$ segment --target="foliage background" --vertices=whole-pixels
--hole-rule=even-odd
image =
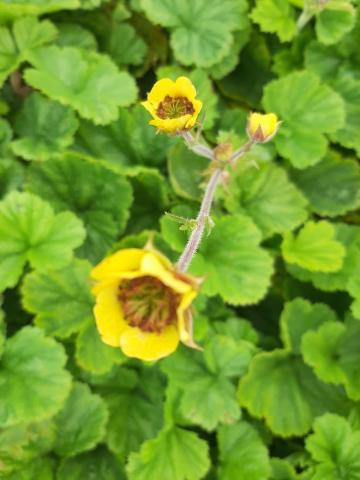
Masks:
[[[360,261],[359,238],[360,176],[358,158],[360,154],[360,24],[355,2],[329,0],[298,33],[296,23],[302,12],[301,0],[146,0],[116,1],[94,0],[0,0],[0,195],[0,288],[3,293],[0,326],[0,478],[6,480],[201,480],[360,480]],[[196,338],[204,347],[204,353],[181,348],[167,359],[150,365],[129,359],[99,341],[92,314],[89,271],[108,252],[127,246],[142,246],[153,231],[155,244],[175,261],[187,237],[163,213],[167,211],[192,216],[198,209],[207,161],[192,154],[176,139],[158,135],[147,125],[148,115],[138,104],[157,78],[185,74],[193,80],[206,111],[204,136],[211,144],[231,138],[235,147],[245,141],[246,114],[251,110],[275,112],[284,123],[272,143],[254,148],[231,174],[230,183],[218,193],[213,214],[216,225],[192,264],[191,272],[207,277],[195,306]]]

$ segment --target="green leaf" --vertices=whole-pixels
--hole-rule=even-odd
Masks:
[[[111,31],[108,42],[108,50],[111,56],[118,66],[130,65],[141,65],[144,61],[148,49],[147,45],[141,37],[137,33],[135,29],[130,25],[125,23],[121,23],[114,26]]]
[[[315,332],[309,332],[304,335],[302,343],[302,351],[305,362],[313,368],[317,376],[322,380],[330,383],[339,384],[343,384],[349,397],[354,400],[360,400],[360,353],[358,347],[360,339],[360,322],[354,320],[345,325],[339,322],[330,322],[323,325]]]
[[[331,217],[341,215],[360,206],[360,169],[356,161],[349,159],[344,159],[335,153],[330,151],[328,155],[319,163],[302,171],[298,170],[293,171],[292,178],[310,202],[311,208],[317,214]]]
[[[343,265],[341,269],[336,272],[332,273],[313,272],[294,265],[288,265],[287,268],[295,277],[303,281],[311,281],[315,287],[326,291],[347,290],[348,286],[348,281],[360,265],[360,251],[358,245],[360,237],[360,231],[359,227],[342,223],[334,224],[333,225],[335,229],[335,239],[343,245],[346,253],[343,259]]]
[[[70,47],[62,48],[55,46],[36,49],[28,55],[28,60],[34,66],[25,70],[24,77],[27,83],[62,104],[71,106],[83,117],[91,120],[96,124],[104,125],[118,119],[118,106],[128,106],[136,100],[136,85],[131,76],[126,72],[120,72],[108,57],[97,53]]]
[[[144,441],[154,437],[158,433],[162,426],[163,420],[163,389],[162,378],[156,370],[144,370],[142,375],[137,378],[133,385],[127,385],[122,388],[113,389],[110,393],[105,393],[104,397],[108,407],[110,415],[107,431],[106,441],[110,449],[120,458],[125,461],[131,452],[138,451]],[[114,382],[110,382],[112,386]]]
[[[303,71],[290,74],[267,84],[264,90],[263,103],[267,112],[273,112],[277,114],[280,120],[284,122],[281,126],[274,140],[279,153],[290,161],[294,167],[302,169],[319,162],[326,152],[327,141],[323,133],[333,133],[344,125],[345,117],[345,111],[343,99],[329,87],[321,83],[316,75],[308,71]],[[327,113],[331,111],[331,116]]]
[[[60,268],[70,262],[73,254],[73,249],[79,246],[83,241],[85,232],[80,221],[71,212],[65,212],[55,215],[49,204],[34,195],[27,193],[21,193],[13,191],[0,203],[0,291],[12,286],[18,282],[25,264],[29,261],[31,266],[42,271],[49,269],[50,264],[52,269]]]
[[[76,457],[63,460],[57,472],[57,480],[89,480],[93,478],[97,480],[125,480],[126,478],[120,463],[115,456],[111,454],[104,448],[95,449],[97,450],[82,454]]]
[[[54,25],[48,20],[40,21],[34,17],[24,17],[15,21],[11,29],[4,27],[0,27],[0,87],[10,73],[16,70],[23,61],[27,59],[28,54],[32,50],[52,41],[57,36],[57,31]],[[0,6],[0,18],[1,15],[4,2]]]
[[[280,349],[269,352],[264,352],[255,356],[250,366],[249,372],[241,379],[239,387],[239,396],[240,404],[246,407],[253,416],[264,419],[271,430],[277,435],[288,437],[293,435],[302,436],[310,430],[314,418],[328,411],[346,415],[349,404],[347,399],[341,388],[320,382],[309,367],[302,362],[301,358]]]
[[[90,291],[90,274],[91,266],[88,262],[76,259],[62,270],[43,272],[32,272],[25,277],[22,287],[22,301],[26,310],[36,315],[34,320],[36,325],[44,329],[46,334],[64,338],[68,337],[74,333],[78,332],[89,322],[94,322],[92,311],[94,299]]]
[[[334,0],[329,2],[321,12],[316,16],[316,26],[315,28],[317,36],[320,42],[326,45],[336,44],[340,39],[354,27],[356,18],[356,10],[351,4],[351,3],[345,0]]]
[[[188,65],[194,64],[201,67],[211,67],[226,56],[230,50],[233,37],[232,32],[243,28],[247,25],[246,16],[247,5],[245,1],[231,0],[213,0],[210,9],[206,0],[176,0],[170,3],[166,0],[141,0],[141,5],[149,19],[154,23],[163,25],[172,29],[170,42],[176,58],[181,64]]]
[[[131,186],[124,176],[111,171],[104,165],[88,161],[73,155],[69,155],[63,158],[31,166],[27,183],[27,190],[40,196],[50,202],[52,206],[58,210],[72,210],[83,222],[87,231],[87,238],[78,253],[95,263],[103,257],[124,229],[129,213],[129,209],[132,199]],[[77,179],[76,183],[72,179]]]
[[[203,157],[197,155],[190,151],[184,144],[179,142],[170,149],[168,153],[168,166],[170,181],[175,192],[180,196],[189,200],[200,201],[202,192],[200,186],[205,180],[203,173],[209,165],[209,160]]]
[[[306,207],[307,202],[303,196],[289,180],[284,169],[272,164],[263,164],[257,169],[250,165],[240,164],[230,178],[230,184],[224,191],[225,207],[232,213],[244,213],[250,216],[266,236],[270,236],[275,233],[283,233],[295,228],[304,222],[307,216]]]
[[[271,465],[271,469],[270,480],[297,480],[297,476],[294,467],[289,463],[285,460],[277,458],[271,458],[270,461]]]
[[[3,427],[22,422],[38,421],[49,417],[58,412],[62,406],[70,390],[71,377],[64,369],[66,358],[63,348],[52,339],[45,338],[41,330],[33,327],[25,327],[19,331],[11,338],[7,340],[4,353],[0,363],[0,395],[2,400],[0,406],[0,425]]]
[[[324,323],[337,320],[336,314],[325,304],[319,303],[313,304],[301,298],[296,298],[290,302],[286,302],[280,318],[281,330],[281,335],[284,346],[289,350],[296,354],[300,354],[301,341],[304,334],[309,331],[315,330]]]
[[[341,269],[346,251],[341,243],[335,239],[336,230],[332,224],[324,220],[316,223],[312,221],[307,222],[295,237],[292,233],[287,233],[282,244],[282,253],[284,258],[288,263],[297,265],[308,270],[318,272],[335,272]]]
[[[21,17],[25,15],[41,15],[45,13],[49,13],[64,9],[77,9],[80,5],[78,0],[9,0],[2,0],[0,7],[0,14],[5,18],[14,18]]]
[[[202,292],[211,296],[220,294],[224,300],[231,304],[238,305],[244,305],[258,302],[265,294],[269,285],[272,272],[272,260],[269,254],[259,246],[261,239],[260,233],[250,218],[240,215],[235,216],[227,216],[218,221],[208,237],[204,238],[199,250],[192,263],[190,270],[194,274],[206,277],[202,287]]]
[[[354,299],[354,300],[351,306],[351,311],[355,318],[360,319],[360,278],[357,274],[357,268],[354,269],[354,273],[355,274],[350,277],[347,285],[347,289],[350,294]],[[360,265],[360,251],[359,254],[359,260],[357,267]]]
[[[295,11],[294,9],[287,0],[257,0],[256,7],[252,10],[251,15],[252,20],[260,25],[262,31],[270,33],[276,33],[281,41],[284,42],[291,40],[296,33]]]
[[[210,462],[208,454],[208,446],[206,442],[198,437],[195,433],[176,427],[172,427],[164,430],[155,438],[144,443],[138,453],[131,453],[127,467],[127,471],[129,480],[148,480],[151,478],[168,478],[174,480],[199,480],[204,477],[210,466]]]
[[[78,122],[73,111],[55,102],[49,100],[37,93],[34,93],[24,101],[22,109],[15,122],[15,132],[19,138],[12,142],[11,147],[15,154],[29,160],[47,160],[51,157],[55,157],[68,146],[72,144],[74,134],[78,127]]]
[[[327,413],[314,421],[314,433],[307,438],[306,443],[306,448],[317,463],[315,474],[311,479],[315,480],[355,480],[360,480],[360,466],[359,462],[360,454],[360,432],[351,430],[349,423],[343,418],[337,415]]]
[[[91,50],[97,50],[98,48],[97,41],[93,33],[82,26],[76,23],[67,22],[65,23],[57,23],[57,26],[59,33],[56,44],[61,47],[76,47]]]
[[[18,189],[23,182],[24,172],[22,165],[13,159],[2,159],[0,162],[0,194],[1,198],[11,191]]]
[[[6,336],[6,325],[4,319],[4,315],[2,310],[0,310],[0,359],[1,359],[4,349],[5,342]]]
[[[57,430],[54,448],[55,453],[62,457],[69,457],[93,448],[104,438],[106,423],[108,419],[108,412],[104,400],[98,395],[92,393],[87,385],[80,383],[75,383],[65,404],[61,411],[57,414],[55,421]]]
[[[263,480],[269,476],[270,468],[268,452],[255,429],[246,422],[242,421],[237,424],[232,426],[221,426],[218,431],[218,440],[220,455],[219,477],[222,480],[232,480],[236,478],[238,480]]]
[[[50,459],[45,457],[41,457],[34,460],[20,468],[4,478],[4,480],[31,480],[35,479],[40,480],[53,480],[53,472],[52,463]]]

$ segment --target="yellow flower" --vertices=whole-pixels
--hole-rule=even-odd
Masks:
[[[175,133],[190,129],[194,126],[202,106],[202,102],[195,99],[196,95],[196,90],[191,81],[187,78],[182,76],[177,78],[175,82],[168,78],[162,79],[155,83],[151,91],[147,96],[147,101],[142,102],[142,104],[154,118],[148,123],[154,126],[159,130],[168,133]]]
[[[193,277],[176,272],[169,260],[154,249],[145,247],[144,249],[124,249],[106,258],[93,268],[91,275],[96,282],[93,291],[97,301],[94,310],[97,327],[104,343],[114,347],[120,347],[125,355],[149,361],[158,359],[167,356],[177,348],[179,341],[196,348],[192,338],[192,321],[190,306],[197,293],[197,280]]]
[[[251,113],[248,118],[247,129],[248,136],[255,142],[265,143],[272,139],[276,133],[279,125],[278,119],[276,115],[272,113],[266,114],[255,113]]]

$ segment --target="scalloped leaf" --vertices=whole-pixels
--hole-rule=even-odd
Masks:
[[[246,14],[247,4],[244,0],[213,0],[210,9],[206,0],[174,0],[170,2],[166,0],[141,0],[141,5],[149,19],[153,22],[172,29],[171,34],[171,44],[176,58],[181,64],[188,65],[194,64],[201,67],[210,67],[220,61],[229,53],[233,39],[232,31],[243,29],[247,26]]]
[[[219,477],[222,480],[231,480],[235,479],[242,480],[263,480],[269,477],[270,467],[268,452],[258,433],[253,426],[246,422],[242,421],[235,425],[229,426],[221,426],[218,431],[217,435],[220,454],[219,457],[220,464],[219,469]]]
[[[242,213],[249,215],[261,230],[265,236],[270,236],[276,233],[283,233],[297,227],[307,219],[307,212],[305,208],[307,204],[306,200],[300,192],[289,180],[285,170],[273,164],[263,164],[256,170],[252,165],[240,164],[230,178],[229,186],[225,187],[224,196],[225,205],[231,214]]]
[[[243,305],[256,303],[262,299],[268,289],[273,269],[272,260],[268,252],[259,246],[261,239],[261,234],[250,218],[241,215],[224,217],[218,221],[208,237],[203,239],[199,252],[194,258],[190,268],[191,273],[201,276],[205,276],[205,280],[202,286],[202,292],[210,296],[220,294],[224,300],[233,305]]]
[[[290,161],[294,167],[302,169],[318,163],[326,153],[327,141],[324,134],[335,132],[345,124],[345,107],[341,96],[326,85],[322,84],[316,75],[308,71],[301,71],[292,73],[279,79],[268,83],[264,89],[263,103],[267,112],[275,112],[283,122],[274,140],[279,153]],[[331,116],[327,113],[331,111]]]
[[[296,236],[290,232],[286,234],[281,246],[282,254],[287,263],[293,264],[314,272],[336,272],[340,270],[343,265],[343,261],[346,251],[341,242],[335,239],[336,231],[333,225],[324,220],[317,222],[309,221],[304,225]]]
[[[284,42],[291,40],[295,36],[297,31],[295,17],[295,10],[287,0],[257,0],[255,8],[251,12],[251,17],[254,22],[260,25],[261,30],[268,33],[276,33],[281,41]]]
[[[73,250],[83,242],[85,235],[85,231],[80,220],[70,212],[65,212],[55,215],[49,204],[38,197],[28,193],[21,193],[12,191],[0,204],[0,291],[12,286],[18,282],[26,263],[30,262],[31,266],[41,271],[48,270],[50,265],[52,269],[61,268],[71,261]]]
[[[301,347],[305,362],[313,368],[317,376],[322,380],[330,383],[339,384],[343,384],[349,397],[354,400],[360,400],[360,354],[358,346],[360,339],[360,321],[354,320],[345,325],[339,322],[335,322],[325,323],[316,331],[306,333],[303,338]]]
[[[75,113],[70,109],[56,102],[50,101],[35,91],[33,94],[26,98],[21,110],[16,119],[14,126],[15,132],[19,138],[12,141],[11,148],[15,154],[28,160],[35,160],[42,161],[58,155],[72,144],[75,133],[78,127],[78,122]]]
[[[296,170],[292,172],[291,177],[310,202],[311,209],[316,213],[323,216],[335,216],[342,215],[349,211],[353,210],[360,206],[360,169],[358,164],[355,160],[349,159],[345,159],[335,153],[330,151],[326,157],[321,162],[314,166],[303,170]]]
[[[83,222],[87,232],[87,238],[77,253],[96,263],[105,255],[114,242],[124,230],[129,214],[129,209],[132,202],[132,192],[131,185],[124,176],[110,170],[100,163],[94,163],[73,155],[69,155],[65,157],[41,164],[33,165],[30,170],[26,186],[27,190],[40,196],[50,202],[52,206],[58,210],[69,210],[74,212]],[[78,179],[74,184],[73,178]]]
[[[352,4],[345,0],[334,0],[327,3],[320,13],[316,17],[316,24],[315,28],[317,36],[320,42],[326,45],[331,45],[336,43],[347,33],[354,27],[356,18],[356,11]]]
[[[314,433],[307,438],[306,443],[306,448],[317,463],[312,480],[352,480],[360,480],[360,466],[359,462],[360,454],[360,432],[352,430],[347,420],[337,415],[327,413],[314,421]]]
[[[207,442],[199,438],[197,434],[177,427],[170,427],[160,432],[156,438],[144,442],[139,452],[130,454],[128,463],[126,468],[129,480],[147,480],[150,478],[168,478],[174,480],[199,480],[204,477],[210,466],[210,462]]]
[[[246,375],[241,379],[238,393],[240,404],[248,409],[251,415],[260,418],[264,418],[270,429],[277,435],[284,437],[303,435],[310,431],[314,418],[328,411],[346,415],[349,408],[349,402],[341,388],[323,383],[318,379],[309,367],[302,362],[301,358],[286,351],[277,349],[270,352],[264,352],[255,356]]]
[[[0,7],[0,15],[4,18],[13,18],[22,17],[25,15],[42,15],[42,14],[55,12],[64,9],[75,9],[80,7],[80,0],[7,0],[2,0]]]
[[[127,72],[120,72],[113,62],[105,55],[71,47],[62,47],[52,46],[37,49],[28,54],[28,60],[34,67],[25,70],[24,75],[25,80],[28,84],[61,103],[73,107],[82,117],[92,120],[95,124],[104,125],[118,119],[118,107],[131,105],[136,99],[137,89],[134,80]]]
[[[54,448],[55,453],[61,457],[69,457],[93,448],[104,438],[106,429],[105,429],[108,418],[108,412],[104,400],[98,395],[94,394],[86,384],[75,382],[63,408],[55,417],[56,431],[56,438]]]
[[[66,358],[63,347],[52,339],[46,338],[41,330],[33,327],[25,327],[17,332],[14,336],[7,340],[3,356],[0,362],[0,425],[4,427],[23,422],[37,421],[48,418],[59,411],[69,393],[71,384],[71,376],[64,368]]]
[[[129,65],[142,65],[148,50],[148,46],[142,38],[130,24],[125,23],[121,23],[115,25],[111,30],[110,37],[109,35],[107,50],[116,64],[120,66]]]

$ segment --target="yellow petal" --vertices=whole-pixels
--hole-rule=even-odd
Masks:
[[[202,102],[198,100],[193,100],[192,102],[195,110],[194,112],[189,119],[186,124],[186,128],[192,128],[195,124],[198,117],[200,111],[202,107]]]
[[[141,105],[154,117],[156,117],[156,111],[153,105],[148,101],[143,101],[145,102],[141,102]]]
[[[164,99],[166,95],[173,96],[175,89],[175,82],[168,78],[165,78],[160,80],[155,83],[152,89],[147,96],[148,101],[153,105],[155,109],[157,108],[159,103]]]
[[[186,342],[189,340],[190,336],[186,326],[185,311],[191,304],[194,298],[196,297],[197,293],[195,290],[191,290],[184,294],[181,300],[180,304],[177,309],[178,329],[181,341]]]
[[[120,337],[122,333],[128,326],[123,316],[120,303],[117,297],[119,283],[116,282],[101,291],[96,298],[96,304],[94,308],[94,313],[98,330],[102,338],[103,342],[111,346],[118,347],[120,344]]]
[[[179,335],[177,330],[172,324],[163,330],[160,334],[156,333],[146,332],[141,331],[139,328],[129,327],[123,331],[120,340],[120,345],[125,355],[143,360],[150,361],[157,360],[170,354],[176,350],[179,342]]]
[[[142,249],[131,248],[133,249],[123,249],[108,257],[103,260],[96,266],[92,270],[91,277],[96,280],[110,280],[119,277],[120,272],[129,271],[135,271],[140,268],[141,260],[146,251]]]
[[[174,96],[183,96],[187,98],[188,98],[192,103],[195,98],[197,93],[195,88],[189,78],[182,76],[176,79],[175,83],[175,87]]]
[[[142,259],[140,269],[143,274],[151,275],[159,279],[162,283],[166,285],[172,289],[176,292],[182,294],[186,293],[192,289],[191,285],[180,280],[176,278],[172,272],[164,268],[163,264],[160,261],[152,252],[148,252]]]
[[[179,131],[184,130],[188,121],[189,121],[192,115],[188,114],[177,118],[169,119],[162,119],[158,117],[153,119],[149,121],[149,124],[154,126],[158,129],[166,133],[175,133]]]

